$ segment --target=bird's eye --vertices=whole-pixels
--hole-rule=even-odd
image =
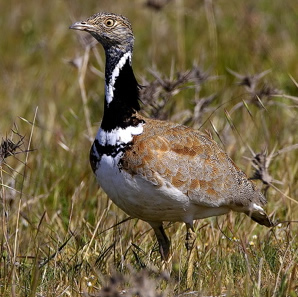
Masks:
[[[113,27],[115,25],[115,21],[112,19],[108,19],[105,21],[105,25],[108,27]]]

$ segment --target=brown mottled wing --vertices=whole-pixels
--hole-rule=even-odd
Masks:
[[[125,153],[122,163],[123,168],[134,175],[139,175],[156,185],[158,187],[166,184],[170,184],[177,188],[186,195],[195,203],[210,206],[216,206],[227,205],[238,207],[246,206],[253,202],[261,205],[265,203],[265,199],[261,193],[255,189],[253,184],[248,180],[246,176],[241,170],[237,168],[233,162],[214,141],[204,134],[200,132],[187,127],[166,122],[146,119],[146,123],[143,134],[135,137],[133,147]]]

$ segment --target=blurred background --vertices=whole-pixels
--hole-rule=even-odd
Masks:
[[[0,292],[7,295],[40,296],[58,296],[68,288],[71,297],[82,292],[98,292],[103,286],[102,275],[111,274],[114,269],[126,275],[128,268],[153,267],[158,271],[162,270],[154,236],[146,223],[132,220],[105,231],[128,216],[112,204],[98,187],[89,165],[89,150],[101,120],[104,95],[104,51],[87,34],[67,29],[73,22],[83,20],[100,10],[123,14],[130,19],[136,37],[133,64],[135,75],[144,88],[142,93],[143,109],[146,115],[174,121],[208,131],[249,176],[259,179],[258,184],[266,193],[268,201],[268,213],[282,221],[298,220],[297,202],[298,84],[297,50],[298,40],[298,2],[293,0],[276,1],[262,0],[239,1],[207,0],[149,0],[79,1],[75,0],[27,1],[10,0],[1,3],[0,23],[2,31],[0,42],[0,134],[2,138],[1,159],[1,249],[0,278],[3,282]],[[201,232],[194,250],[196,256],[187,256],[183,243],[185,230],[178,224],[170,224],[167,231],[172,235],[173,258],[167,268],[171,281],[163,279],[152,285],[173,296],[189,289],[207,293],[230,294],[240,290],[243,296],[248,296],[254,286],[254,276],[247,269],[247,256],[252,262],[253,272],[263,271],[266,286],[255,288],[258,297],[277,293],[279,289],[297,297],[297,284],[293,285],[297,272],[293,264],[297,259],[297,239],[292,238],[298,224],[282,224],[274,236],[242,216],[234,215],[198,222],[195,229]],[[215,223],[219,224],[227,236],[233,238],[235,231],[243,246],[252,242],[257,247],[256,252],[265,262],[261,268],[255,262],[252,251],[246,253],[232,240],[223,244],[222,235]],[[268,246],[261,239],[251,240],[256,231],[267,238]],[[278,262],[288,248],[287,264]],[[281,275],[285,275],[286,283],[282,288]],[[235,275],[240,278],[238,283],[231,280]],[[203,268],[195,263],[210,263]],[[237,255],[229,258],[231,250]],[[209,273],[218,267],[220,272]]]

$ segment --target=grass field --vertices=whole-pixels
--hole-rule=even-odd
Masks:
[[[0,296],[135,296],[146,297],[169,296],[298,296],[298,101],[297,32],[298,2],[293,0],[276,1],[262,0],[239,1],[207,0],[203,1],[175,0],[157,10],[143,0],[87,1],[68,0],[36,1],[11,0],[1,3],[0,23],[2,31],[0,42],[0,135],[3,139],[0,152],[1,183],[0,274]],[[171,236],[171,256],[167,264],[161,261],[155,236],[147,223],[135,219],[125,220],[129,217],[116,207],[98,187],[89,164],[89,149],[101,120],[104,94],[104,53],[100,46],[95,46],[87,34],[71,31],[67,28],[75,21],[82,20],[98,11],[109,11],[123,14],[131,20],[136,38],[133,63],[136,76],[142,85],[148,86],[143,95],[143,109],[145,114],[186,124],[210,133],[224,148],[236,163],[251,177],[256,173],[252,159],[257,153],[263,162],[259,163],[257,185],[263,189],[268,200],[266,208],[271,217],[282,223],[271,229],[259,226],[244,215],[234,213],[224,216],[197,221],[195,227],[197,238],[191,250],[187,252],[184,245],[186,227],[181,224],[166,224],[166,232]],[[150,91],[156,97],[156,101],[151,101]]]

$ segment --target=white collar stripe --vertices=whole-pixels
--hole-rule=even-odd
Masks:
[[[130,51],[128,51],[122,56],[118,63],[115,67],[113,71],[109,82],[107,86],[107,83],[105,87],[106,96],[106,100],[109,105],[112,101],[114,96],[114,87],[116,80],[120,73],[120,71],[126,63],[126,62],[128,58],[131,63],[131,59],[132,55]]]

